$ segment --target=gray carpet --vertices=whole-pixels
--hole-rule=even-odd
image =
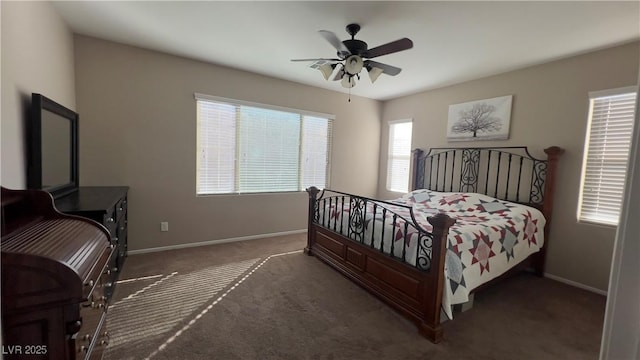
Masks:
[[[526,274],[519,275],[484,290],[476,295],[474,307],[466,312],[456,314],[455,320],[444,323],[444,341],[436,346],[418,335],[416,327],[378,300],[315,258],[294,250],[304,247],[304,236],[300,235],[132,256],[128,259],[108,315],[109,330],[112,335],[106,359],[460,359],[597,359],[605,307],[604,297],[549,280]],[[280,256],[268,255],[291,252]]]

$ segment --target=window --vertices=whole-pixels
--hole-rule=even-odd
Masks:
[[[578,220],[588,222],[610,225],[617,225],[619,218],[628,163],[629,151],[634,120],[636,96],[635,87],[631,87],[590,93],[589,122],[585,144],[580,199],[578,210]]]
[[[301,191],[310,186],[325,188],[328,182],[332,126],[332,116],[239,101],[219,98],[196,94],[197,106],[197,180],[196,189],[198,195],[215,194],[280,192]]]
[[[389,123],[389,147],[387,169],[387,189],[391,191],[402,192],[408,192],[409,183],[410,165],[412,127],[412,120],[402,120],[400,121],[394,121]]]

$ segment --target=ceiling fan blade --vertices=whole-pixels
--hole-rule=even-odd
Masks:
[[[409,49],[413,47],[413,42],[407,38],[403,38],[368,50],[361,57],[368,58],[372,58],[397,52]]]
[[[349,50],[336,35],[332,32],[325,30],[320,30],[319,32],[321,36],[323,36],[338,52],[339,56],[344,57],[345,57],[351,54]]]
[[[336,74],[332,80],[335,81],[341,80],[344,77],[345,73],[343,65],[336,73]]]
[[[312,59],[292,59],[290,60],[294,62],[311,61],[323,61],[334,62],[341,61],[341,59],[336,59],[338,58],[333,59],[321,58],[314,58]]]
[[[397,67],[385,64],[370,60],[368,60],[364,62],[364,64],[367,69],[375,67],[375,68],[379,68],[383,70],[383,73],[391,76],[395,76],[399,74],[400,73],[402,69]]]

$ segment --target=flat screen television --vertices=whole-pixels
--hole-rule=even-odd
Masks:
[[[38,93],[33,93],[31,111],[28,129],[28,149],[27,188],[32,189],[40,189],[50,192],[55,199],[76,191],[79,185],[78,164],[78,114],[58,103]]]

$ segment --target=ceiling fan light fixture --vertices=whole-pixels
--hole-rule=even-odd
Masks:
[[[344,68],[346,73],[353,75],[357,74],[362,70],[363,66],[363,61],[361,57],[357,55],[353,55],[348,57],[345,61]]]
[[[375,82],[379,76],[383,73],[383,69],[376,67],[368,67],[368,73],[372,84],[375,83]]]
[[[324,64],[320,66],[319,65],[318,70],[320,70],[325,80],[329,80],[330,77],[334,70],[336,66],[336,64]]]
[[[341,83],[344,88],[352,88],[356,85],[355,81],[354,76],[349,75],[345,74],[345,76],[343,76]]]

